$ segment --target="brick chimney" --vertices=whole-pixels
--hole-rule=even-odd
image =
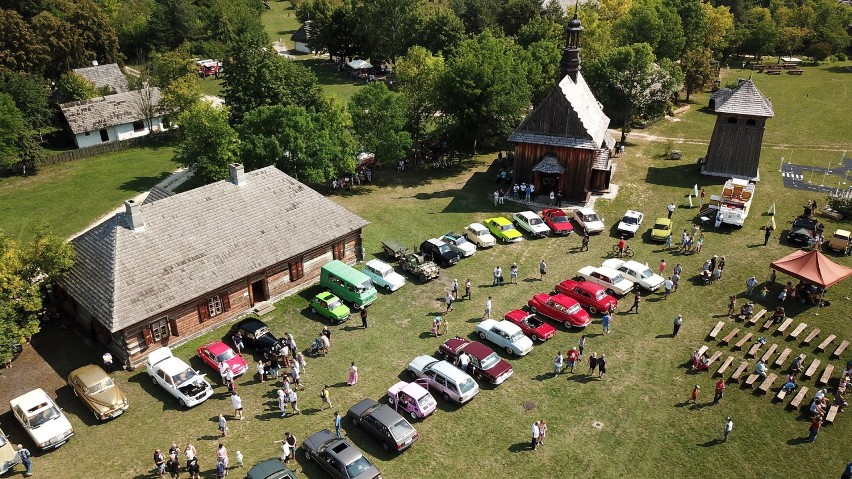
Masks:
[[[144,229],[144,221],[143,216],[140,210],[140,204],[131,199],[124,202],[126,210],[125,217],[128,228],[134,231],[140,231]]]
[[[231,182],[238,186],[244,186],[246,183],[246,176],[243,165],[239,163],[233,163],[229,165],[229,169]]]

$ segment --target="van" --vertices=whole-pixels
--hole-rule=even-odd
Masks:
[[[340,298],[351,303],[357,309],[362,309],[373,303],[377,298],[377,292],[370,278],[364,274],[338,260],[335,260],[321,267],[320,285],[327,289]]]
[[[437,360],[431,356],[424,355],[417,357],[409,363],[408,370],[417,378],[425,379],[428,383],[430,388],[437,391],[445,400],[463,404],[469,401],[479,393],[479,386],[471,376],[444,360]]]

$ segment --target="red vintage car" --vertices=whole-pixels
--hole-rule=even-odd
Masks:
[[[439,347],[438,354],[449,362],[458,366],[457,359],[463,352],[467,353],[470,361],[468,367],[465,372],[478,379],[487,381],[492,384],[498,385],[502,383],[513,374],[513,367],[498,355],[489,347],[477,341],[471,341],[461,337],[456,337],[448,340]]]
[[[586,281],[579,281],[568,279],[556,285],[555,290],[557,292],[570,297],[576,300],[593,314],[607,311],[612,312],[616,310],[617,306],[617,299],[607,293],[605,288],[599,285]]]
[[[233,349],[221,341],[213,341],[202,346],[197,349],[197,354],[205,363],[218,372],[220,371],[219,364],[223,362],[227,364],[235,377],[244,373],[247,369],[247,363],[243,358],[235,353]]]
[[[504,318],[520,327],[522,331],[534,341],[545,341],[554,335],[556,330],[553,326],[537,318],[535,314],[530,314],[520,309],[516,309],[507,313]]]
[[[553,235],[569,236],[573,230],[573,225],[570,218],[565,213],[562,209],[552,208],[550,209],[546,209],[541,212],[541,215],[545,223],[551,230]]]
[[[533,313],[539,313],[551,319],[562,323],[569,327],[584,327],[591,323],[591,319],[589,315],[580,305],[577,301],[567,296],[558,293],[553,295],[545,294],[538,294],[529,299],[528,306]]]

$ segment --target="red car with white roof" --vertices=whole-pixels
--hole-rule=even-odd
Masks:
[[[244,373],[247,369],[247,363],[243,358],[235,353],[233,349],[221,341],[212,341],[198,348],[197,351],[198,356],[208,365],[216,371],[220,371],[220,363],[225,363],[231,370],[235,378]]]
[[[597,284],[586,281],[579,281],[568,279],[556,285],[555,289],[557,292],[570,297],[576,300],[593,314],[607,311],[612,312],[616,310],[617,306],[617,299],[613,296],[608,294],[605,288]]]
[[[552,234],[554,235],[569,236],[573,231],[573,225],[570,219],[562,209],[556,208],[542,210],[541,216],[547,226],[552,230]]]
[[[525,335],[529,336],[534,341],[544,341],[550,338],[556,333],[556,329],[549,324],[539,319],[535,314],[531,314],[519,309],[516,309],[507,313],[504,318],[509,321],[519,326]]]
[[[466,372],[478,379],[497,385],[501,384],[513,374],[513,367],[498,355],[489,347],[479,342],[470,340],[460,337],[456,337],[448,340],[439,347],[438,354],[449,362],[458,365],[457,359],[464,351],[468,355],[470,362]]]
[[[562,323],[569,327],[585,327],[591,323],[591,319],[588,313],[580,305],[577,301],[567,296],[558,293],[553,295],[545,294],[538,294],[529,299],[528,306],[533,313],[539,313],[551,319]]]

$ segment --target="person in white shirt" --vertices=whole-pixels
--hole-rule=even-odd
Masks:
[[[231,399],[232,405],[234,409],[234,416],[240,420],[244,420],[242,401],[240,396],[236,393],[231,395]]]
[[[458,360],[458,362],[460,367],[463,371],[468,372],[469,365],[470,363],[470,359],[467,353],[463,352],[459,355]]]
[[[492,305],[492,297],[490,296],[486,299],[485,308],[484,319],[491,319]]]
[[[540,432],[539,423],[537,420],[532,426],[532,433],[531,446],[533,450],[537,450],[538,445],[540,437]]]

